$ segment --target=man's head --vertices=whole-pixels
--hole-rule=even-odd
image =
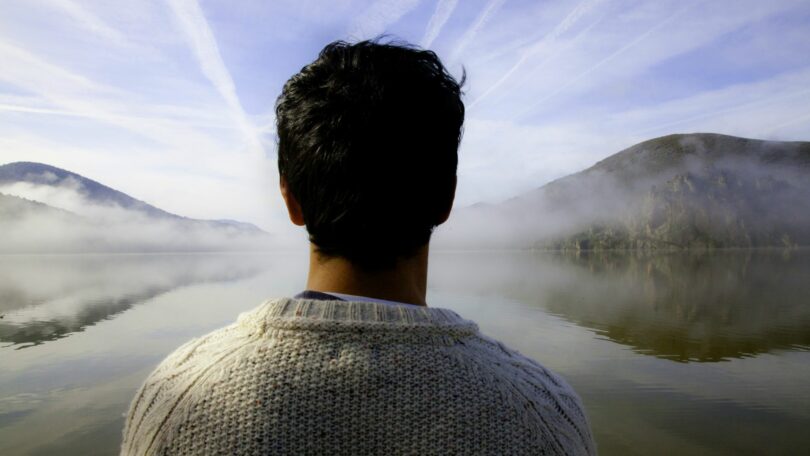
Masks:
[[[428,243],[432,230],[447,219],[453,202],[456,182],[457,154],[464,117],[460,83],[450,76],[434,53],[406,45],[368,41],[351,44],[338,41],[325,46],[317,59],[287,81],[276,105],[278,133],[278,162],[283,192],[293,222],[306,225],[311,241],[322,256],[344,258],[363,269],[376,270],[393,267],[398,259],[411,256]]]

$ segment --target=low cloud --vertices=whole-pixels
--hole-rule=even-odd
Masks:
[[[58,185],[41,185],[23,182],[0,186],[0,233],[0,253],[107,252],[207,251],[249,251],[269,249],[274,241],[272,237],[254,226],[237,222],[196,220],[172,215],[150,207],[125,208],[113,202],[103,203],[91,200],[83,191],[82,183],[70,177],[62,180]]]
[[[810,243],[810,176],[806,167],[806,147],[796,143],[757,141],[714,135],[663,138],[609,158],[587,170],[555,181],[543,187],[497,204],[480,204],[456,209],[445,226],[439,227],[434,238],[439,248],[545,248],[560,240],[597,227],[629,231],[647,229],[637,223],[653,225],[665,220],[676,228],[695,229],[708,236],[739,241],[739,236],[748,236],[752,244],[782,242],[782,234],[789,234],[785,242]],[[733,229],[740,233],[726,233]]]

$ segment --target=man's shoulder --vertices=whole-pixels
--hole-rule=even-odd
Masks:
[[[148,453],[154,439],[163,425],[166,418],[178,412],[178,406],[193,387],[209,378],[216,368],[220,367],[221,362],[244,346],[244,333],[238,324],[234,323],[189,340],[177,348],[163,359],[146,378],[130,403],[123,431],[122,454],[139,454]]]
[[[571,385],[560,375],[535,360],[508,346],[499,340],[480,334],[476,338],[478,344],[475,350],[483,359],[478,361],[483,365],[488,365],[496,387],[509,403],[516,404],[518,409],[522,408],[529,417],[542,425],[538,426],[549,431],[544,440],[554,443],[563,454],[595,454],[595,447],[584,407],[580,398]]]
[[[555,390],[560,393],[576,395],[572,387],[563,377],[532,358],[494,338],[478,333],[479,351],[484,353],[492,360],[494,360],[494,364],[503,375]]]

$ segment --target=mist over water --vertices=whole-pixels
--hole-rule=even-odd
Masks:
[[[809,295],[810,251],[763,250],[690,254],[542,254],[527,252],[432,252],[427,304],[451,309],[478,323],[484,333],[497,338],[565,376],[583,398],[602,454],[655,454],[662,446],[680,454],[794,453],[806,443],[805,430],[810,423],[810,393],[804,380],[810,376],[810,311],[802,298]],[[271,297],[291,295],[304,288],[307,258],[304,253],[283,255],[200,254],[172,255],[13,255],[0,257],[0,410],[0,454],[107,454],[116,452],[125,411],[138,385],[162,358],[185,341],[234,321],[238,314]]]
[[[265,249],[270,245],[271,237],[255,228],[247,230],[237,222],[195,220],[169,214],[152,207],[124,207],[114,201],[99,201],[89,197],[82,182],[70,177],[54,183],[16,182],[0,186],[0,253],[132,252],[239,251]]]
[[[654,138],[619,152],[586,169],[500,203],[457,207],[448,221],[435,231],[433,249],[478,249],[643,250],[810,246],[810,143],[765,141],[712,134],[685,134]],[[269,228],[269,234],[248,223],[224,220],[196,220],[174,215],[77,174],[42,164],[21,162],[0,166],[0,253],[112,252],[254,251],[307,246],[289,236],[289,230],[277,226]]]

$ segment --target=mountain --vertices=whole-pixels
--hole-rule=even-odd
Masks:
[[[35,252],[178,251],[252,249],[265,244],[270,236],[253,224],[229,220],[199,220],[172,214],[91,179],[69,171],[41,163],[18,162],[0,166],[0,252]]]
[[[438,248],[488,249],[495,248],[585,250],[636,249],[707,249],[733,247],[792,247],[810,245],[810,142],[766,141],[706,133],[670,135],[645,141],[617,153],[584,170],[549,183],[537,189],[498,204],[479,204],[458,210],[433,236]],[[251,250],[266,244],[268,235],[255,226],[231,220],[197,220],[174,215],[78,174],[43,164],[22,162],[0,166],[0,215],[0,252],[81,251]]]
[[[785,246],[810,245],[810,143],[767,141],[704,133],[671,135],[646,141],[619,152],[582,171],[551,182],[535,190],[498,204],[481,205],[463,209],[454,214],[441,239],[446,245],[463,246],[593,250],[624,249],[664,249]]]
[[[43,186],[55,188],[72,188],[83,198],[83,202],[87,204],[119,208],[140,213],[153,218],[176,220],[191,223],[200,223],[224,229],[236,230],[258,234],[264,233],[261,229],[252,224],[230,220],[197,220],[184,217],[167,212],[93,180],[72,172],[42,163],[26,162],[17,162],[0,166],[0,189],[11,184],[26,183],[35,186]]]
[[[42,203],[15,196],[0,193],[0,220],[8,220],[24,218],[32,214],[47,214],[53,217],[61,217],[68,221],[78,222],[81,218],[67,211],[57,209]]]
[[[154,217],[180,217],[164,211],[90,179],[69,171],[45,164],[32,162],[17,162],[0,166],[0,187],[18,183],[26,183],[37,186],[59,187],[68,186],[75,188],[89,203],[108,205],[114,205],[125,209],[138,211]]]

